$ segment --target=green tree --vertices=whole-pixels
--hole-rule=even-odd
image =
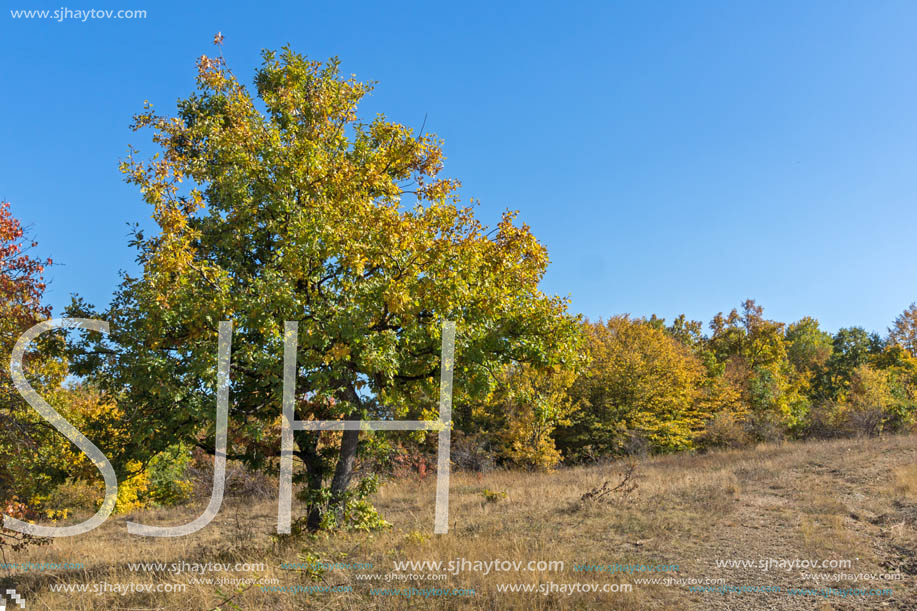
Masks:
[[[805,317],[789,326],[786,333],[787,349],[787,356],[797,371],[802,372],[814,373],[821,370],[827,362],[833,350],[833,340],[831,334],[820,329],[818,320],[810,317]]]
[[[735,308],[726,316],[718,313],[710,323],[711,332],[710,345],[718,360],[726,365],[726,374],[733,386],[739,389],[749,415],[751,425],[759,437],[781,436],[785,429],[797,427],[804,421],[810,404],[805,394],[805,379],[795,374],[789,359],[785,323],[766,319],[763,314],[763,308],[750,299],[743,303],[741,314]]]
[[[909,351],[912,355],[917,356],[917,304],[913,303],[896,318],[893,324],[889,329],[889,338],[890,342],[900,346]]]
[[[869,364],[870,360],[882,354],[885,345],[876,333],[871,334],[860,327],[841,328],[834,336],[832,352],[818,378],[816,391],[819,398],[830,400],[843,400],[850,386],[855,370],[862,365]]]
[[[138,231],[133,240],[143,272],[139,278],[126,277],[104,317],[112,324],[110,337],[91,337],[74,351],[79,368],[114,396],[136,423],[129,454],[150,456],[178,442],[192,442],[212,452],[217,322],[234,322],[230,455],[256,467],[270,467],[279,452],[284,320],[299,321],[296,419],[432,418],[436,417],[441,323],[457,322],[455,405],[458,424],[491,390],[499,368],[512,362],[562,368],[574,357],[578,324],[567,312],[566,300],[542,294],[537,288],[548,263],[546,250],[509,211],[492,230],[475,219],[472,208],[459,206],[458,181],[440,176],[443,165],[442,143],[433,134],[417,133],[380,115],[367,123],[358,119],[357,108],[371,86],[341,74],[337,60],[316,63],[286,48],[279,52],[265,51],[252,94],[227,68],[222,58],[199,58],[196,93],[178,102],[177,116],[160,116],[150,107],[136,117],[135,129],[152,128],[159,152],[144,161],[134,151],[121,168],[152,209],[158,232],[150,237]],[[371,443],[357,431],[316,433],[297,430],[295,455],[305,469],[296,478],[306,483],[307,525],[312,530],[347,512],[348,490],[369,491],[369,484],[352,485],[355,462]],[[87,315],[93,309],[78,301],[70,311]]]

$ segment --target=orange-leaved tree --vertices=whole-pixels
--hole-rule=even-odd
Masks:
[[[45,285],[43,273],[52,260],[34,257],[29,251],[38,245],[29,236],[19,220],[13,216],[9,202],[0,202],[0,354],[4,360],[0,369],[0,510],[9,515],[21,517],[29,514],[28,500],[41,480],[35,475],[41,471],[40,466],[48,457],[44,455],[46,428],[39,425],[39,418],[19,395],[12,383],[9,360],[14,345],[23,332],[50,315],[50,308],[41,303]],[[55,385],[61,380],[63,371],[60,361],[53,357],[56,345],[52,338],[46,338],[25,355],[23,366],[33,385]],[[0,547],[24,545],[29,539],[23,535],[0,528]]]

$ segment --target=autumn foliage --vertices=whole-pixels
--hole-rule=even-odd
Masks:
[[[132,127],[151,135],[153,153],[132,149],[120,170],[149,207],[156,230],[134,232],[139,274],[125,275],[110,303],[100,311],[77,297],[66,314],[109,321],[112,334],[72,337],[66,351],[60,335],[49,334],[34,345],[25,362],[30,382],[73,424],[97,441],[120,475],[119,510],[181,503],[192,496],[191,453],[213,454],[217,323],[233,322],[229,458],[253,470],[276,474],[283,380],[284,321],[298,321],[295,411],[297,420],[435,419],[438,411],[441,323],[452,320],[458,327],[453,405],[456,451],[469,465],[538,469],[627,455],[701,450],[783,439],[885,434],[913,428],[917,414],[917,306],[905,310],[884,338],[854,326],[829,333],[811,316],[789,324],[770,319],[753,299],[703,322],[617,315],[591,322],[569,312],[569,301],[539,289],[549,262],[547,250],[515,211],[506,211],[492,228],[477,219],[474,201],[461,201],[458,179],[446,176],[443,140],[384,117],[362,120],[358,108],[373,86],[341,72],[339,60],[313,61],[287,48],[265,52],[251,89],[240,83],[221,55],[198,59],[196,88],[169,113],[145,105]],[[424,478],[435,468],[424,433],[295,432],[296,479],[305,511],[299,525],[309,530],[346,526],[367,529],[386,525],[366,501],[384,475]],[[35,516],[65,487],[95,490],[97,476],[84,456],[45,425],[15,392],[5,366],[0,369],[0,506],[17,516]],[[42,300],[47,260],[31,256],[32,242],[5,202],[0,204],[0,353],[8,356],[21,333],[51,313]],[[0,544],[24,544],[0,530]],[[60,388],[69,374],[80,382]]]
[[[43,273],[52,260],[33,257],[29,251],[38,244],[28,237],[19,220],[14,217],[8,202],[0,202],[0,354],[8,356],[21,333],[50,314],[50,309],[41,303],[44,290]],[[4,366],[0,368],[0,505],[9,514],[24,520],[33,514],[24,497],[31,488],[32,469],[41,465],[33,458],[42,441],[34,419],[13,387],[8,367]],[[33,351],[26,355],[24,365],[28,371],[47,381],[56,380],[55,369],[47,354]],[[27,537],[0,528],[0,550],[5,546],[19,547],[29,542]]]

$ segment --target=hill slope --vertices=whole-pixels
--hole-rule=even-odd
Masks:
[[[394,527],[378,534],[347,533],[276,541],[276,499],[228,499],[212,525],[193,535],[175,539],[146,539],[127,535],[124,516],[114,517],[94,532],[8,557],[5,562],[80,562],[82,569],[0,572],[3,586],[14,585],[32,608],[69,609],[297,609],[432,608],[773,609],[917,609],[917,440],[914,436],[760,446],[750,450],[658,457],[638,462],[633,476],[638,487],[629,494],[612,492],[602,501],[581,501],[584,493],[620,484],[624,463],[566,469],[546,474],[509,472],[452,475],[449,535],[432,536],[435,477],[401,480],[384,486],[374,501]],[[90,593],[105,583],[187,585],[185,593]],[[200,513],[201,507],[141,512],[130,519],[163,525],[183,523]],[[265,564],[192,574],[190,565],[206,562]],[[130,569],[136,563],[190,563],[182,571]],[[441,568],[397,566],[400,561],[444,561]],[[62,584],[86,585],[88,593],[53,593]],[[565,592],[566,589],[612,588],[632,587],[630,592]],[[275,582],[264,587],[231,582],[257,578]],[[771,588],[771,592],[721,592],[725,588]],[[633,570],[633,566],[667,566],[654,572]],[[316,561],[340,564],[335,567],[303,567]],[[854,595],[849,589],[892,591]],[[508,588],[531,588],[534,592],[500,592]],[[824,574],[821,580],[805,579],[805,573]],[[217,580],[205,585],[188,581],[200,578]],[[895,579],[867,579],[871,573]],[[510,564],[477,565],[496,560]]]

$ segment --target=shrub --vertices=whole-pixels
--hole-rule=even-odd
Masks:
[[[720,412],[707,422],[704,430],[699,437],[699,444],[705,448],[738,448],[747,445],[750,439],[741,422],[730,412]]]
[[[332,502],[330,488],[318,490],[303,488],[296,494],[299,499],[309,505],[317,505],[323,508],[321,521],[319,525],[319,530],[355,530],[367,532],[391,528],[391,524],[383,519],[378,512],[366,499],[377,491],[381,481],[377,475],[371,475],[360,480],[358,484],[345,492],[337,502]],[[293,534],[301,534],[309,530],[308,515],[293,522],[292,529]]]
[[[752,439],[763,442],[776,442],[784,440],[786,428],[785,425],[780,419],[779,415],[770,411],[765,411],[761,412],[752,412],[748,417],[745,423],[745,430]]]
[[[583,494],[579,500],[580,506],[588,504],[609,503],[613,504],[626,502],[638,487],[636,470],[638,464],[632,460],[622,464],[617,476],[617,482],[613,486],[610,480],[604,481],[601,486],[595,487]]]
[[[826,439],[841,437],[846,436],[847,432],[843,424],[843,416],[837,404],[833,402],[824,402],[815,406],[810,410],[804,430],[804,436],[809,438]]]
[[[0,558],[6,550],[20,551],[30,546],[48,544],[53,540],[48,538],[41,538],[6,529],[0,524]],[[25,521],[35,520],[38,516],[34,509],[20,502],[14,497],[9,500],[0,502],[0,508],[3,514]]]
[[[503,500],[507,499],[508,494],[504,491],[495,491],[485,488],[481,490],[481,494],[487,503],[497,503]]]
[[[168,506],[178,505],[187,501],[192,497],[193,487],[189,477],[189,469],[192,459],[190,450],[185,444],[178,444],[169,447],[163,452],[153,457],[148,465],[149,491],[152,500],[159,505]]]
[[[416,477],[421,481],[425,479],[427,475],[435,472],[436,468],[435,460],[423,453],[417,447],[400,447],[389,460],[389,471],[393,477],[398,478]]]
[[[233,498],[264,499],[276,494],[277,490],[276,480],[271,479],[266,473],[251,470],[239,462],[229,460],[226,465],[224,498]],[[187,478],[191,485],[191,497],[200,500],[210,499],[213,485],[213,457],[202,450],[196,449],[192,452],[187,471]]]
[[[149,476],[138,461],[130,461],[127,466],[129,472],[135,473],[119,483],[117,498],[114,513],[127,513],[144,507],[149,504]],[[104,495],[98,502],[99,506],[104,499]]]
[[[43,506],[59,508],[65,508],[76,511],[95,511],[100,502],[100,497],[105,494],[98,483],[91,483],[85,480],[69,479],[55,487],[43,501]]]
[[[496,464],[496,456],[492,444],[489,439],[482,434],[467,434],[457,430],[452,432],[451,455],[451,461],[456,468],[469,471],[484,472],[492,471]]]

